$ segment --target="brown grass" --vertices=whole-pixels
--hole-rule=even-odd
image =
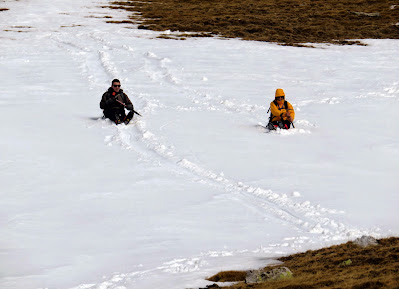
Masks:
[[[106,23],[122,24],[135,24],[135,22],[130,20],[124,20],[120,21],[114,20],[109,20],[111,21],[106,21]]]
[[[379,245],[366,248],[362,248],[351,242],[339,245],[280,258],[278,260],[283,262],[283,266],[288,267],[293,273],[293,278],[275,281],[271,281],[260,284],[247,284],[241,282],[232,286],[222,287],[233,289],[267,289],[271,288],[276,289],[301,289],[324,288],[360,289],[367,288],[399,288],[399,238],[394,237],[378,240]],[[230,271],[226,272],[221,272],[207,279],[214,282],[220,282],[245,281],[245,272],[239,271]],[[276,266],[272,267],[265,267],[266,271]]]
[[[394,25],[399,22],[399,4],[397,0],[217,0],[145,0],[141,1],[115,1],[107,8],[122,9],[133,12],[130,19],[142,24],[140,28],[162,31],[167,30],[185,32],[209,32],[214,35],[230,38],[241,38],[247,40],[252,40],[274,42],[290,45],[302,43],[322,43],[353,44],[353,42],[343,41],[349,39],[399,39],[399,25]]]
[[[207,280],[217,282],[230,282],[241,281],[245,280],[246,274],[246,272],[244,271],[223,271],[207,279]]]

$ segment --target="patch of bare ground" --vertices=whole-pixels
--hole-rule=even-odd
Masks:
[[[198,32],[201,36],[203,32],[207,32],[215,36],[248,40],[275,42],[286,45],[295,45],[309,43],[360,44],[360,41],[354,42],[349,39],[399,39],[399,6],[397,0],[244,0],[149,0],[140,1],[115,1],[107,8],[122,9],[134,12],[129,19],[141,24],[139,28],[160,31],[170,30],[177,32]],[[183,37],[197,36],[198,34],[190,34]]]
[[[0,8],[0,13],[2,11],[6,11],[10,9],[6,8]]]
[[[98,19],[104,18],[109,19],[113,17],[111,16],[107,16],[109,15],[103,16],[99,16],[91,15],[89,16],[85,16],[85,18],[100,18]]]
[[[241,281],[235,285],[224,287],[226,289],[301,289],[324,288],[359,289],[386,288],[399,289],[399,238],[395,237],[378,240],[378,245],[364,248],[357,245],[352,242],[321,249],[304,252],[277,259],[284,263],[278,267],[284,266],[289,268],[293,274],[291,278],[264,282],[265,283],[249,284],[244,283],[246,273],[242,271],[233,271],[221,272],[207,279],[210,281],[217,282],[228,282]],[[270,270],[277,267],[272,265],[271,267],[265,267],[265,270]],[[212,288],[219,288],[215,283]]]
[[[78,24],[73,24],[71,25],[62,25],[59,27],[64,28],[79,27],[83,26],[82,25]]]

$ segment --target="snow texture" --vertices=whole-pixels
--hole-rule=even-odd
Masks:
[[[124,11],[101,9],[110,2],[90,0],[22,0],[18,1],[1,1],[1,7],[10,9],[0,12],[0,119],[0,172],[0,251],[0,289],[56,288],[94,289],[163,288],[193,288],[210,284],[205,278],[222,270],[255,269],[273,262],[275,257],[353,240],[363,235],[381,237],[399,234],[398,206],[399,202],[399,131],[395,125],[399,102],[399,42],[395,40],[367,40],[368,46],[340,46],[320,45],[315,49],[279,46],[274,44],[215,38],[176,40],[156,39],[158,33],[104,22],[112,14],[112,20],[125,20],[128,14]],[[114,78],[119,78],[125,91],[143,117],[135,117],[129,125],[116,125],[100,117],[99,100]],[[296,111],[295,129],[266,133],[267,111],[276,88],[283,88]]]

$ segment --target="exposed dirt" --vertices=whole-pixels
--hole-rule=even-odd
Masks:
[[[355,39],[399,39],[399,0],[248,0],[244,1],[230,0],[159,0],[145,1],[115,1],[107,8],[124,9],[132,12],[129,20],[136,24],[140,24],[139,28],[160,31],[170,30],[176,32],[182,38],[193,36],[216,36],[241,39],[274,42],[285,45],[298,45],[308,43],[360,44],[360,41],[347,41]],[[169,35],[163,35],[164,38],[173,37]],[[195,32],[193,35],[185,32]]]

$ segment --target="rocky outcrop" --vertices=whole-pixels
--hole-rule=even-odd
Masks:
[[[253,270],[247,271],[247,275],[245,281],[248,284],[256,283],[260,283],[272,280],[276,280],[288,278],[291,278],[293,274],[292,273],[289,268],[285,267],[278,267],[280,268],[275,268],[268,271],[262,270]]]
[[[365,236],[360,237],[353,241],[353,243],[361,247],[366,247],[371,246],[378,245],[378,244],[377,240],[373,237],[363,235]]]

